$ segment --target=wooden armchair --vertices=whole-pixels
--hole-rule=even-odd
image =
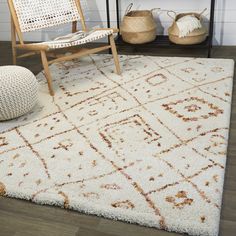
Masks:
[[[109,49],[111,48],[116,68],[117,75],[121,73],[116,47],[114,40],[113,33],[117,33],[118,30],[109,28],[97,29],[91,32],[83,38],[70,42],[53,42],[55,41],[36,43],[25,43],[23,39],[23,33],[42,29],[68,23],[72,23],[72,33],[76,34],[77,30],[77,21],[81,22],[82,29],[84,32],[88,32],[81,6],[80,0],[32,0],[28,1],[22,0],[8,0],[8,3],[12,20],[12,42],[13,64],[16,64],[16,59],[30,56],[36,54],[41,54],[42,63],[47,81],[50,94],[53,96],[54,94],[49,66],[52,63],[66,60],[70,60]],[[56,49],[64,48],[68,48],[94,41],[109,36],[109,45],[90,49],[83,48],[79,48],[72,54],[66,56],[55,53]],[[28,52],[17,56],[17,49],[27,50]],[[53,59],[49,61],[48,56],[53,56]],[[16,37],[18,37],[19,43],[16,42]]]

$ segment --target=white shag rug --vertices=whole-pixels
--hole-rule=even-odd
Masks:
[[[226,160],[231,104],[232,83],[234,64],[232,60],[214,59],[172,58],[137,56],[120,56],[123,73],[121,77],[113,73],[114,65],[110,55],[95,55],[78,61],[55,64],[51,66],[56,95],[53,100],[49,95],[45,79],[42,73],[36,77],[41,81],[40,100],[38,106],[28,115],[9,122],[0,123],[0,194],[9,197],[31,200],[36,203],[56,205],[88,213],[138,224],[193,235],[217,235],[219,223]]]

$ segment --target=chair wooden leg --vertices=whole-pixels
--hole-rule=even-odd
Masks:
[[[113,35],[109,35],[109,39],[110,43],[113,56],[116,68],[116,72],[119,76],[121,73],[121,72],[119,60],[116,47]]]
[[[13,65],[16,65],[17,63],[17,58],[16,54],[17,56],[16,51],[16,49],[13,45],[12,48],[12,58],[13,62],[12,60]]]
[[[17,55],[16,46],[15,48],[16,44],[16,35],[15,28],[12,18],[11,21],[11,32],[12,48],[12,53],[13,65],[16,65],[17,61],[16,62]]]
[[[52,79],[51,74],[50,72],[47,58],[46,53],[45,51],[41,51],[41,58],[44,70],[45,76],[47,80],[49,91],[51,96],[54,96],[54,93],[52,85]]]

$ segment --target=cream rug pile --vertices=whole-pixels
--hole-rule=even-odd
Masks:
[[[217,235],[219,223],[226,160],[231,104],[232,83],[234,64],[231,60],[129,56],[120,56],[123,73],[120,77],[113,72],[114,65],[110,55],[96,55],[77,61],[55,64],[51,66],[56,94],[53,100],[49,95],[45,79],[42,73],[37,76],[41,84],[39,105],[30,114],[13,121],[1,123],[0,144],[0,195],[30,200],[37,203],[56,205],[88,213],[147,226],[194,235]]]

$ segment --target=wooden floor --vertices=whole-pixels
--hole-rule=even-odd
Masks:
[[[181,234],[170,233],[140,226],[118,222],[100,218],[95,216],[90,216],[71,211],[48,206],[41,206],[25,201],[6,198],[0,198],[0,236],[147,236],[177,236]],[[223,207],[220,226],[220,236],[236,236],[236,91],[234,91],[233,97],[232,114],[229,147],[226,176],[226,180],[224,190],[223,203]],[[191,50],[186,51],[168,50],[164,50],[150,49],[150,52],[145,52],[153,55],[178,56],[188,55],[200,57],[205,55],[199,50],[195,51]],[[231,58],[236,59],[236,47],[223,47],[214,49],[212,57],[227,58]],[[10,44],[5,42],[0,42],[0,65],[4,65],[11,64],[11,55]],[[35,73],[39,72],[41,69],[39,58],[37,56],[30,59],[25,59],[19,64],[29,68]],[[119,51],[124,52],[124,50],[130,54],[133,52],[124,48]],[[138,52],[143,55],[145,50]]]

